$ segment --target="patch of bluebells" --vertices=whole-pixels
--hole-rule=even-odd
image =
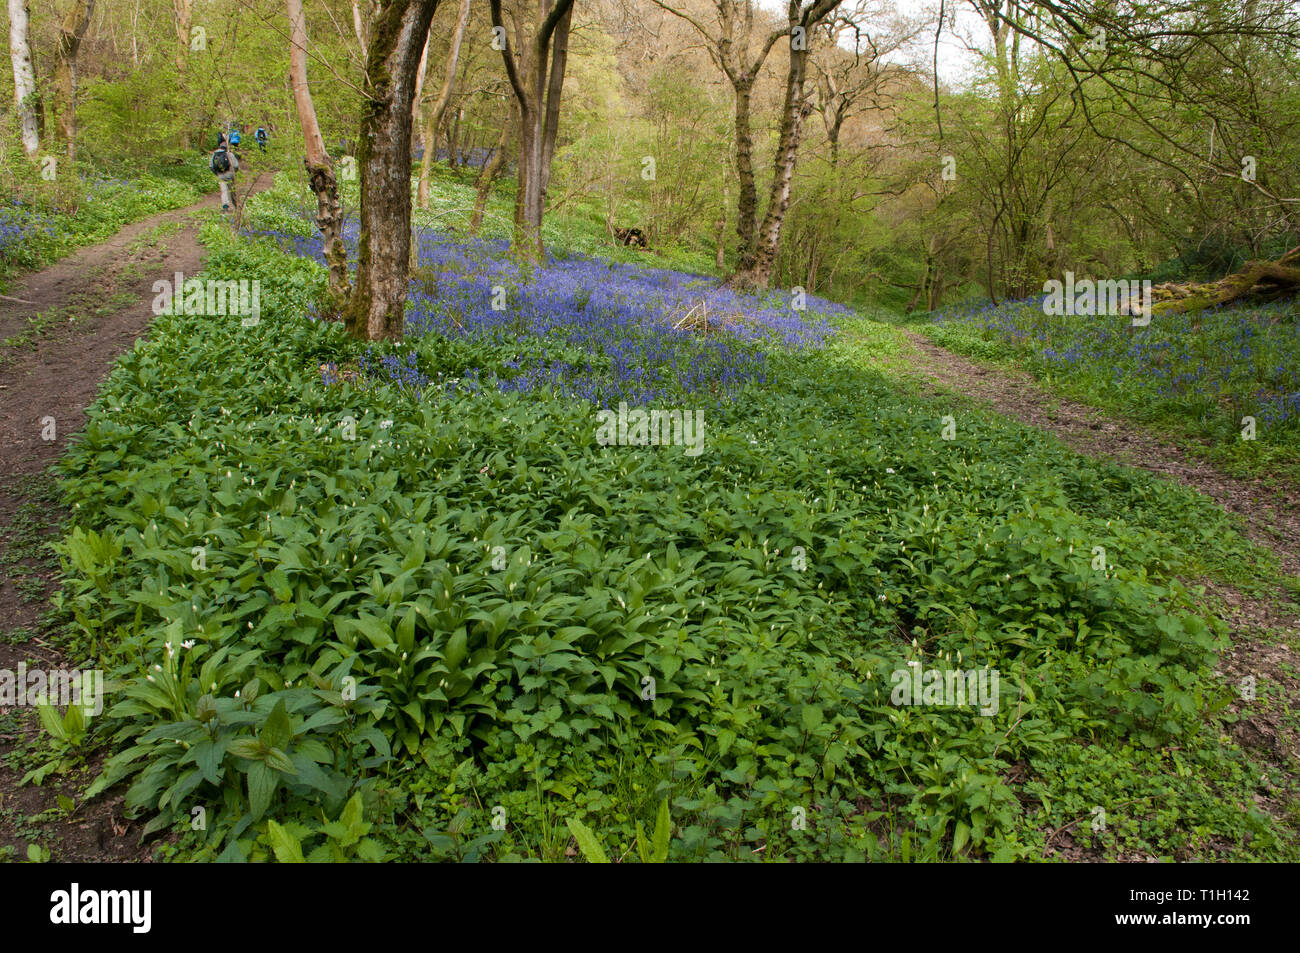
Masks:
[[[383,379],[395,384],[401,389],[420,392],[429,384],[430,378],[419,370],[417,356],[414,351],[408,352],[404,358],[398,355],[376,355],[373,349],[368,349],[358,360],[358,371],[364,377],[371,380]]]
[[[0,206],[0,263],[19,265],[31,265],[37,260],[30,247],[34,239],[39,235],[54,236],[54,223],[49,217],[28,209],[19,201],[15,200],[10,206]]]
[[[577,255],[548,258],[524,275],[504,240],[463,239],[427,230],[419,232],[418,270],[411,283],[406,331],[409,338],[433,336],[485,345],[495,351],[515,354],[496,368],[480,368],[451,381],[434,381],[448,391],[472,391],[486,384],[507,392],[545,392],[609,406],[625,401],[634,407],[659,404],[690,393],[704,400],[725,401],[746,384],[765,382],[770,348],[778,346],[795,349],[822,347],[833,333],[826,316],[849,313],[844,307],[808,295],[806,313],[793,310],[790,295],[777,291],[758,297],[722,288],[713,278]],[[409,363],[385,364],[369,360],[362,373],[416,389],[430,382]],[[262,230],[288,250],[323,261],[320,239]],[[727,321],[726,334],[674,327],[688,312],[703,302],[711,322]],[[354,248],[357,228],[350,222],[344,240]]]
[[[244,228],[241,233],[246,236],[268,238],[272,240],[283,250],[298,256],[311,258],[324,265],[323,242],[319,233],[304,236],[281,230],[266,228]],[[359,224],[354,220],[350,220],[344,224],[343,237],[350,264],[355,265],[357,240],[359,232]],[[303,216],[304,221],[311,221],[310,217]]]
[[[1300,305],[1291,300],[1246,306],[1209,308],[1194,314],[1156,315],[1148,326],[1134,327],[1129,316],[1050,316],[1043,313],[1043,296],[995,305],[983,301],[947,308],[935,315],[935,324],[975,331],[983,338],[1003,341],[1023,360],[1049,374],[1105,381],[1119,390],[1204,406],[1226,403],[1243,414],[1252,414],[1261,426],[1300,424]]]
[[[82,177],[82,182],[90,196],[94,197],[107,191],[139,188],[139,183],[133,183],[126,179],[120,179],[108,177]]]
[[[481,169],[490,161],[495,150],[482,147],[474,147],[468,150],[457,149],[457,158],[460,166],[477,169]],[[451,154],[446,148],[438,148],[434,154],[435,161],[446,162]],[[414,147],[412,151],[412,160],[422,160],[424,156],[424,148],[422,144]]]

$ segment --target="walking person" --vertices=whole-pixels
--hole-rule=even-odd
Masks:
[[[221,193],[222,211],[229,211],[231,207],[235,205],[234,188],[235,178],[239,168],[239,160],[228,144],[224,135],[219,135],[218,144],[210,159],[210,169],[217,178]]]

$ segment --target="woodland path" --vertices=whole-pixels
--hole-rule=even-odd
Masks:
[[[203,213],[220,209],[218,192],[190,206],[157,214],[126,226],[107,241],[78,250],[47,268],[20,278],[0,301],[0,341],[19,337],[23,343],[0,347],[0,669],[15,670],[19,662],[47,671],[67,666],[67,662],[47,640],[42,618],[57,582],[57,564],[46,545],[59,537],[63,517],[48,470],[85,424],[85,412],[115,360],[145,334],[153,317],[153,282],[182,273],[189,278],[201,272],[205,252],[197,239]],[[77,799],[78,785],[53,774],[42,787],[17,786],[22,773],[6,762],[9,753],[28,744],[41,729],[31,709],[0,709],[0,861],[6,847],[14,848],[13,860],[26,860],[26,845],[35,838],[50,848],[53,861],[103,861],[147,859],[150,850],[137,846],[140,825],[122,819],[122,796],[100,798],[67,814],[57,809],[57,793]],[[238,186],[238,205],[271,183],[271,173],[262,173]],[[55,440],[42,439],[43,419],[54,418]],[[51,810],[57,817],[33,819]]]
[[[1184,447],[1093,408],[1046,392],[1026,373],[983,365],[937,346],[920,333],[903,332],[917,352],[905,359],[911,370],[940,386],[988,404],[998,413],[1054,435],[1073,450],[1091,457],[1103,458],[1151,472],[1200,492],[1243,520],[1248,537],[1276,554],[1283,573],[1300,577],[1300,482],[1231,476],[1192,454]]]

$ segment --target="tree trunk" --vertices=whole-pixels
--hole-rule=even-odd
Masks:
[[[425,151],[419,182],[418,199],[420,208],[427,209],[429,202],[430,167],[436,152],[436,131],[453,94],[460,52],[470,15],[470,0],[461,0],[458,20],[451,41],[444,74],[444,81],[437,100],[430,109],[426,111],[422,137]]]
[[[542,214],[541,199],[541,149],[540,118],[536,109],[526,108],[521,111],[521,127],[518,178],[518,192],[520,199],[514,239],[516,248],[527,258],[539,261],[543,252],[540,231]]]
[[[505,163],[506,146],[508,141],[510,128],[514,119],[515,111],[513,105],[499,133],[492,157],[482,170],[476,182],[476,200],[469,227],[469,235],[476,235],[480,227],[492,187]]]
[[[417,69],[413,101],[414,117],[413,121],[415,142],[419,142],[423,147],[423,131],[421,123],[418,121],[420,113],[430,41],[432,37],[432,25],[430,33],[426,35]]]
[[[750,113],[751,107],[752,81],[748,84],[735,84],[735,145],[738,192],[737,234],[739,239],[737,271],[747,271],[753,267],[756,244],[757,212],[757,191],[753,166],[753,138]]]
[[[65,140],[67,157],[70,164],[76,161],[76,116],[77,60],[78,51],[94,10],[94,0],[77,0],[69,10],[60,25],[59,32],[56,84],[59,93],[57,103],[60,123]]]
[[[807,58],[807,49],[795,49],[792,45],[779,137],[773,164],[773,176],[766,213],[755,237],[750,256],[741,262],[728,284],[733,287],[765,289],[769,286],[773,266],[779,249],[781,230],[790,202],[793,177],[801,134],[805,105],[803,89]]]
[[[1273,261],[1249,261],[1238,271],[1213,282],[1203,283],[1165,283],[1152,287],[1153,308],[1154,315],[1173,314],[1227,304],[1246,297],[1256,296],[1266,300],[1300,295],[1300,245]]]
[[[542,131],[540,201],[544,209],[557,137],[563,85],[567,61],[568,42],[572,16],[571,2],[557,25],[554,35],[552,59],[547,86]],[[539,86],[545,70],[543,62],[538,71]],[[539,209],[537,224],[540,235],[541,213]]]
[[[177,76],[177,88],[183,91],[189,48],[193,9],[193,0],[173,0],[173,5],[177,38],[176,60]],[[187,151],[190,147],[189,130],[182,125],[179,140],[180,149]]]
[[[718,270],[722,271],[725,266],[725,238],[729,205],[729,184],[724,175],[723,195],[717,231],[715,264]]]
[[[541,232],[549,174],[549,164],[554,152],[573,4],[573,0],[557,0],[552,7],[547,0],[539,0],[539,13],[542,19],[535,33],[526,38],[520,64],[516,63],[508,42],[502,52],[508,76],[520,108],[521,122],[517,198],[514,247],[525,260],[538,261],[543,255]],[[490,0],[493,26],[503,26],[500,0]]]
[[[39,148],[39,137],[36,111],[37,101],[35,80],[29,38],[30,17],[27,0],[8,0],[8,12],[10,24],[10,49],[14,83],[14,91],[16,110],[20,121],[21,139],[25,155],[34,158]]]
[[[362,14],[357,0],[352,0],[351,6],[353,21],[354,33],[358,41],[363,63],[368,59],[368,55],[367,34],[363,22]]]
[[[448,138],[449,164],[452,169],[459,168],[461,164],[460,134],[460,128],[461,110],[457,110],[449,121]]]
[[[323,237],[323,251],[329,271],[330,310],[334,315],[347,300],[350,290],[348,277],[346,249],[342,239],[343,217],[337,182],[321,133],[307,78],[307,35],[302,0],[286,0],[290,25],[290,74],[296,108],[305,141],[304,165],[308,174],[310,186],[318,201],[316,221]]]
[[[368,100],[364,103],[357,158],[360,180],[360,223],[357,273],[345,318],[350,333],[368,340],[399,339],[403,334],[411,236],[411,140],[414,85],[419,58],[438,0],[390,0],[381,5],[371,27],[366,68]]]

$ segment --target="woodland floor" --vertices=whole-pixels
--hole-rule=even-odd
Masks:
[[[65,515],[59,507],[49,469],[85,422],[85,413],[116,358],[146,332],[152,318],[153,282],[179,272],[192,277],[202,270],[203,251],[198,241],[199,213],[220,208],[215,192],[190,207],[157,214],[125,227],[107,242],[81,249],[47,269],[20,278],[0,301],[0,340],[19,338],[22,342],[0,348],[0,579],[0,669],[15,669],[20,662],[48,672],[68,664],[51,642],[45,610],[57,586],[58,566],[47,545],[60,537]],[[18,786],[24,770],[12,764],[11,754],[29,745],[42,729],[32,709],[0,709],[0,861],[6,847],[14,849],[10,859],[26,859],[26,845],[36,840],[49,849],[54,861],[116,861],[149,859],[151,848],[138,845],[141,824],[123,819],[121,791],[67,811],[58,806],[59,793],[76,800],[86,777],[98,771],[98,759],[69,776],[51,775],[43,786]],[[252,191],[270,185],[269,174],[240,191],[240,205]],[[54,417],[56,440],[42,440],[43,418]]]
[[[0,603],[0,670],[22,662],[48,670],[66,663],[52,643],[45,607],[56,586],[57,566],[46,545],[59,537],[65,514],[59,508],[48,469],[85,422],[84,412],[116,357],[146,332],[152,317],[152,282],[179,271],[194,276],[203,266],[196,213],[218,207],[215,194],[191,207],[157,215],[127,227],[106,243],[83,249],[52,267],[18,281],[0,304],[0,340],[27,334],[31,341],[0,349]],[[905,332],[913,350],[902,359],[905,369],[932,392],[954,392],[988,404],[998,413],[1053,434],[1078,452],[1145,469],[1197,490],[1241,518],[1245,535],[1274,552],[1285,575],[1300,576],[1300,486],[1228,477],[1176,445],[1094,409],[1053,396],[1024,375],[986,367],[939,348],[917,334]],[[123,819],[121,791],[66,811],[56,803],[59,793],[74,798],[100,764],[95,760],[73,775],[52,775],[43,787],[17,785],[23,771],[12,764],[12,754],[30,745],[41,729],[34,713],[26,709],[0,709],[0,859],[25,857],[26,844],[38,840],[56,861],[148,861],[153,848],[138,845],[141,824]],[[1234,651],[1221,662],[1226,674],[1250,673],[1274,684],[1281,705],[1238,706],[1237,742],[1255,752],[1281,780],[1296,775],[1297,743],[1292,709],[1299,694],[1300,616],[1280,588],[1275,598],[1261,598],[1207,581],[1208,595],[1234,631]],[[1067,831],[1053,834],[1048,856],[1085,860],[1098,858],[1073,846]],[[56,420],[57,440],[41,440],[42,418]],[[1261,807],[1277,814],[1288,806],[1261,801]],[[269,185],[269,177],[260,177],[247,191]]]
[[[997,413],[1054,435],[1076,452],[1148,471],[1198,491],[1241,520],[1241,533],[1276,556],[1281,574],[1300,578],[1300,484],[1293,479],[1232,477],[1207,463],[1186,448],[1093,408],[1049,393],[1027,374],[983,365],[934,345],[925,336],[905,330],[912,352],[902,356],[900,364],[931,393],[954,392],[988,406]],[[1248,592],[1211,580],[1191,580],[1207,587],[1207,608],[1220,614],[1231,630],[1234,649],[1221,660],[1220,671],[1234,682],[1244,675],[1254,675],[1267,704],[1235,704],[1231,710],[1241,719],[1232,728],[1234,739],[1267,766],[1273,780],[1294,782],[1300,771],[1300,734],[1296,731],[1300,686],[1300,610],[1291,594],[1275,582],[1261,579],[1263,593]],[[1261,808],[1277,816],[1293,809],[1293,805],[1256,796]],[[1070,860],[1094,858],[1069,844],[1069,836],[1060,839],[1062,856]]]

